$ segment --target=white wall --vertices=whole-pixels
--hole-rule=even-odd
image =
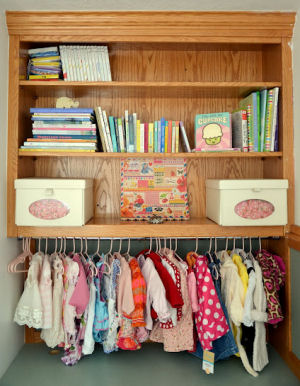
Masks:
[[[0,211],[1,215],[0,226],[0,348],[0,378],[15,356],[23,343],[23,329],[12,322],[13,314],[22,286],[22,278],[16,275],[8,274],[6,270],[7,263],[18,254],[19,245],[15,239],[9,240],[5,237],[6,233],[6,162],[7,120],[8,56],[8,39],[5,24],[5,17],[4,10],[131,10],[161,10],[165,9],[176,10],[247,10],[256,11],[270,10],[279,11],[294,11],[300,9],[299,0],[253,0],[210,0],[191,0],[187,3],[180,0],[155,0],[149,1],[139,0],[43,0],[39,2],[35,0],[0,0],[0,115],[1,119],[0,132],[0,174],[1,178],[0,191]],[[295,107],[295,146],[298,151],[296,157],[296,223],[300,225],[300,202],[297,198],[300,192],[300,169],[297,165],[300,160],[300,136],[299,132],[300,122],[300,109]],[[298,21],[294,43],[294,84],[295,106],[300,105],[300,88],[295,86],[300,84],[300,26]]]
[[[11,274],[7,273],[7,264],[12,258],[16,257],[19,251],[19,243],[14,239],[6,239],[6,157],[7,125],[7,113],[8,65],[8,37],[5,26],[5,16],[3,10],[0,15],[0,86],[0,115],[1,119],[0,132],[0,142],[1,146],[0,155],[0,211],[1,215],[0,224],[0,321],[0,379],[3,374],[23,344],[24,336],[24,329],[12,323],[13,314],[20,294],[23,281],[22,275]]]

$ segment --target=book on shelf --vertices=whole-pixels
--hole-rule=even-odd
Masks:
[[[182,121],[180,121],[179,124],[180,132],[182,140],[183,148],[185,152],[191,152],[191,150],[189,142],[184,125]]]
[[[134,125],[133,114],[129,114],[128,117],[128,134],[129,138],[128,139],[128,143],[127,152],[129,152],[133,153],[135,150],[135,137],[134,139],[135,132]]]
[[[194,153],[201,152],[232,152],[241,152],[241,148],[236,148],[216,149],[206,149],[200,148],[196,148],[191,150],[193,151],[191,152],[196,152]]]
[[[216,150],[227,149],[232,147],[231,115],[229,112],[220,112],[222,113],[197,114],[195,118],[195,148],[206,150]]]
[[[61,58],[58,51],[58,47],[41,47],[43,48],[29,49],[28,52],[29,58],[27,66],[27,79],[32,80],[45,80],[49,81],[52,80],[56,80],[62,77],[62,69]]]
[[[272,131],[272,119],[274,100],[274,89],[269,89],[268,92],[266,110],[265,132],[264,143],[264,151],[271,151]]]
[[[91,152],[89,153],[95,152],[95,150],[87,149],[72,149],[68,148],[60,149],[62,148],[52,149],[45,149],[25,148],[20,149],[23,151],[34,152],[38,151],[39,152],[43,152],[47,151],[56,152]]]
[[[109,123],[111,138],[112,138],[113,152],[118,152],[117,140],[115,127],[114,118],[115,117],[109,116]]]
[[[144,125],[144,153],[148,153],[149,151],[148,147],[149,139],[149,127],[147,122],[145,122]]]
[[[243,110],[234,111],[232,114],[232,146],[235,148],[241,148],[243,152],[248,152],[248,136],[247,115],[247,111],[242,109]]]
[[[279,87],[276,87],[272,90],[274,90],[274,94],[273,98],[274,100],[272,112],[272,120],[271,139],[271,151],[278,151],[278,111],[279,103],[278,105],[279,97]],[[275,145],[275,140],[276,142],[276,148]],[[277,134],[276,132],[277,129]],[[276,140],[277,137],[277,142]]]
[[[69,45],[60,45],[59,48],[61,59],[63,74],[63,79],[66,81],[85,81],[89,82],[98,81],[112,81],[109,59],[108,47],[104,46],[84,45],[85,46]]]
[[[165,128],[166,122],[164,118],[161,118],[161,153],[164,153],[165,151]]]
[[[253,92],[250,94],[240,102],[240,108],[247,110],[248,130],[249,130],[248,134],[249,150],[250,152],[254,151],[256,152],[260,150],[260,135],[261,137],[260,128],[261,125],[260,120],[260,101],[259,92]]]

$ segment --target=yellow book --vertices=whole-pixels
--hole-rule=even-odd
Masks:
[[[55,79],[59,79],[59,75],[57,74],[49,75],[43,74],[41,75],[29,75],[29,80],[39,80],[43,79],[46,80]]]
[[[168,122],[166,119],[165,130],[165,141],[164,152],[167,153],[168,151]]]
[[[135,151],[140,152],[141,152],[140,145],[140,120],[137,120],[137,135],[136,133],[137,137],[136,139],[137,143],[137,150]]]
[[[41,57],[31,58],[30,60],[35,63],[36,62],[43,62],[60,61],[60,56],[50,56],[48,57]]]
[[[46,149],[34,149],[30,148],[26,149],[22,148],[23,149],[19,149],[22,153],[23,151],[28,152],[37,152],[35,151],[42,152],[95,152],[95,150],[83,149],[50,149],[52,148]]]
[[[149,153],[153,153],[154,149],[153,134],[154,136],[154,127],[153,123],[149,123],[149,129],[148,150]]]

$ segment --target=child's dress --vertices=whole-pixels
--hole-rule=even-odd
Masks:
[[[32,327],[38,329],[42,328],[43,322],[43,311],[40,293],[39,290],[38,281],[43,259],[43,253],[36,253],[32,258],[29,269],[23,293],[17,305],[14,317],[14,321],[20,325],[26,325],[31,328]]]
[[[43,329],[50,329],[52,326],[52,289],[51,270],[49,257],[46,253],[44,256],[39,287],[40,294],[43,308]]]
[[[63,272],[63,265],[61,259],[56,255],[53,262],[53,271],[54,269],[53,280],[54,283],[53,288],[53,306],[52,325],[51,329],[43,329],[41,334],[41,338],[45,341],[48,346],[52,348],[63,342],[64,338],[64,333],[62,321],[62,312],[63,290],[63,280],[62,276]]]

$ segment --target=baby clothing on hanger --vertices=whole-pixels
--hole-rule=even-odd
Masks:
[[[107,305],[103,298],[101,294],[101,278],[103,274],[105,267],[102,261],[99,261],[96,265],[98,269],[98,275],[94,278],[96,290],[95,314],[93,328],[93,335],[95,342],[102,343],[106,339],[108,332],[109,325],[109,321]]]
[[[43,263],[41,273],[39,287],[43,309],[43,326],[42,324],[43,329],[48,329],[52,327],[52,288],[51,269],[50,265],[49,256],[45,254],[43,259]]]
[[[77,317],[80,317],[84,312],[89,302],[89,288],[88,286],[84,268],[81,262],[80,258],[78,254],[74,254],[72,261],[77,263],[79,268],[79,272],[75,288],[71,297],[69,304],[75,307],[76,307],[76,311]]]
[[[22,325],[26,325],[31,328],[32,327],[38,329],[43,328],[43,309],[42,302],[39,289],[39,278],[40,272],[42,265],[43,259],[43,255],[40,251],[32,256],[29,269],[27,278],[25,282],[24,289],[15,311],[14,320],[17,324]]]

